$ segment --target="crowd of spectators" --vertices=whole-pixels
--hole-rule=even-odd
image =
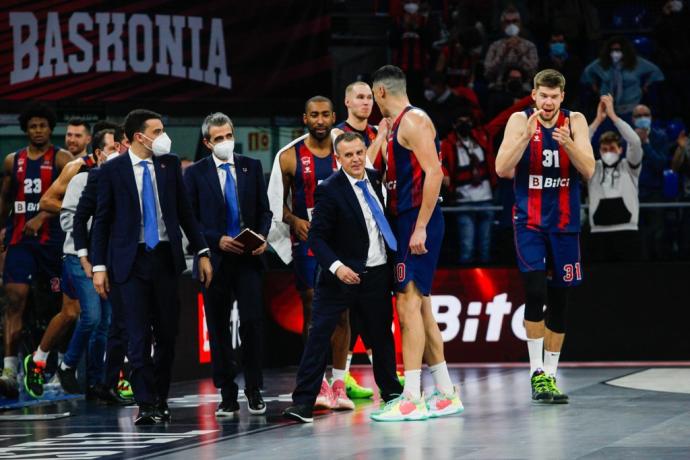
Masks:
[[[690,202],[690,164],[685,127],[690,117],[690,5],[680,0],[634,4],[580,0],[524,0],[487,2],[471,0],[390,0],[388,4],[393,24],[389,33],[392,62],[406,71],[411,101],[427,111],[436,124],[441,143],[445,177],[443,189],[444,206],[466,209],[447,214],[448,233],[454,237],[453,262],[464,264],[504,262],[513,252],[500,249],[511,227],[512,184],[497,178],[493,169],[494,155],[502,139],[503,128],[511,112],[529,107],[533,75],[540,69],[555,68],[566,77],[565,108],[583,112],[593,126],[592,141],[597,161],[602,150],[619,151],[621,160],[614,169],[599,161],[603,182],[625,169],[636,192],[634,207],[627,200],[625,212],[634,220],[621,227],[633,232],[633,249],[626,258],[650,260],[688,259],[690,252],[690,207],[649,207],[653,203]],[[608,246],[594,222],[601,214],[583,219],[585,238],[591,240],[591,249]],[[584,184],[582,197],[590,206],[592,185]],[[630,159],[631,152],[642,153],[639,163]],[[599,211],[609,212],[608,201]]]

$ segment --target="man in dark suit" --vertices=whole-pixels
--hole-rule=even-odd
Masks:
[[[284,416],[303,422],[311,422],[313,405],[319,390],[326,363],[329,340],[342,312],[350,307],[356,309],[363,323],[363,334],[373,350],[374,377],[386,402],[398,396],[403,391],[395,372],[395,352],[391,326],[393,317],[391,297],[392,271],[388,263],[390,250],[396,250],[396,242],[391,229],[383,214],[383,201],[380,178],[374,170],[365,170],[366,148],[360,134],[346,131],[335,139],[334,148],[342,169],[317,186],[315,197],[316,202],[308,240],[319,264],[314,298],[311,327],[297,376],[297,387],[292,394],[294,405],[285,410]],[[345,397],[344,384],[340,380],[332,385],[337,397]]]
[[[262,281],[263,264],[260,256],[268,246],[266,242],[249,252],[236,238],[242,229],[248,228],[265,239],[271,224],[271,215],[261,163],[257,160],[234,154],[234,127],[229,117],[221,112],[207,116],[202,125],[203,143],[213,154],[188,167],[185,173],[185,180],[193,208],[211,250],[211,261],[214,273],[213,282],[203,291],[205,311],[210,343],[214,385],[221,390],[222,399],[215,416],[232,416],[238,409],[238,386],[234,381],[237,372],[232,353],[232,338],[230,334],[230,318],[233,300],[237,300],[240,320],[239,335],[241,340],[245,380],[245,391],[249,412],[254,415],[266,413],[266,406],[260,394],[261,378],[263,316]],[[195,272],[197,268],[197,257],[194,267]]]
[[[171,141],[164,131],[161,115],[147,110],[138,109],[128,113],[124,123],[125,133],[131,144],[129,152],[103,164],[98,181],[98,199],[92,234],[94,285],[100,296],[107,296],[111,282],[122,304],[129,342],[128,355],[132,370],[130,379],[139,409],[135,424],[140,425],[169,421],[171,416],[167,403],[178,323],[179,303],[177,296],[177,278],[186,266],[184,257],[180,227],[184,230],[194,250],[207,256],[199,260],[199,277],[202,282],[210,283],[212,275],[209,251],[188,199],[182,178],[179,158],[169,154]],[[153,360],[150,351],[154,340],[155,344]]]

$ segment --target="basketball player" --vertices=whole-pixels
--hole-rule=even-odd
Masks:
[[[307,335],[311,317],[311,309],[316,268],[317,263],[307,244],[307,239],[314,202],[314,192],[317,184],[329,177],[337,168],[330,135],[335,118],[332,101],[324,96],[315,96],[306,101],[303,121],[309,131],[307,136],[279,155],[283,186],[283,222],[289,225],[293,246],[292,251],[298,290],[302,301],[304,315],[303,338]],[[316,409],[351,409],[355,407],[347,396],[344,387],[345,369],[350,338],[346,311],[331,339],[331,344],[333,351],[333,387],[339,391],[334,392],[324,378],[320,392],[315,404]],[[288,196],[292,196],[292,203],[288,205]]]
[[[383,116],[393,121],[389,132],[386,159],[386,187],[388,191],[387,207],[397,242],[397,252],[395,257],[396,305],[401,326],[405,382],[403,394],[372,415],[373,420],[381,421],[424,420],[428,418],[460,413],[464,410],[457,390],[451,382],[444,357],[441,333],[431,311],[430,293],[444,232],[444,223],[438,200],[443,174],[441,169],[440,146],[433,123],[424,112],[410,105],[407,95],[405,74],[398,67],[387,65],[377,70],[373,77],[374,96]],[[429,366],[435,385],[433,393],[425,400],[421,393],[421,369],[423,357]]]
[[[73,118],[68,121],[67,130],[65,136],[65,148],[72,154],[74,158],[79,158],[86,157],[88,154],[87,146],[91,143],[92,137],[89,123],[82,119],[78,118]]]
[[[4,335],[5,356],[3,373],[0,377],[0,395],[12,398],[18,397],[17,371],[18,367],[17,348],[22,329],[22,319],[32,281],[39,273],[50,279],[51,295],[58,301],[61,292],[60,281],[63,234],[58,221],[53,214],[42,209],[39,205],[41,198],[66,165],[73,157],[68,151],[59,149],[52,145],[50,138],[56,123],[55,113],[48,107],[42,104],[32,104],[25,109],[19,117],[20,128],[27,133],[29,143],[27,147],[6,156],[3,167],[4,177],[0,194],[0,225],[3,229],[1,241],[2,250],[7,250],[3,279],[8,298],[8,304],[5,312]],[[76,319],[76,313],[72,313],[72,320]]]
[[[536,108],[514,113],[509,120],[496,160],[496,170],[499,177],[514,178],[515,200],[513,216],[516,252],[519,269],[522,273],[526,295],[525,323],[530,361],[532,400],[539,403],[568,403],[568,397],[556,385],[556,373],[560,352],[565,335],[565,321],[569,287],[579,285],[582,279],[579,242],[580,220],[580,175],[587,181],[594,174],[595,162],[589,138],[587,121],[583,115],[560,107],[564,97],[565,78],[556,70],[544,69],[535,76],[532,94]]]

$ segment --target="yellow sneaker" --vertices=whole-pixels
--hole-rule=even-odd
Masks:
[[[463,405],[460,399],[458,390],[454,385],[452,394],[443,394],[437,389],[425,400],[429,415],[429,417],[433,418],[462,413],[464,409]]]
[[[401,396],[386,403],[382,410],[371,412],[370,418],[375,421],[385,422],[406,421],[416,421],[427,420],[429,417],[427,406],[424,400],[423,396],[417,400],[413,400],[406,392]]]

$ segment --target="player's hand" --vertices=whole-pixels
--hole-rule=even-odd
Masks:
[[[254,250],[252,251],[252,255],[256,256],[259,255],[263,254],[267,248],[268,245],[267,242],[264,242],[263,244]]]
[[[80,263],[84,272],[87,277],[87,278],[92,279],[93,277],[92,264],[91,264],[86,256],[82,256],[81,258],[80,256]]]
[[[540,109],[534,111],[530,116],[527,121],[526,129],[526,133],[529,139],[533,137],[537,129],[538,117],[543,111]]]
[[[555,127],[553,134],[553,139],[557,141],[561,146],[567,147],[574,142],[573,141],[571,136],[571,132],[569,124],[569,117],[565,119],[564,124],[560,127]]]
[[[213,271],[210,259],[209,257],[199,257],[198,264],[199,279],[202,284],[207,288],[209,287],[213,276]]]
[[[244,246],[243,244],[228,236],[222,236],[219,242],[219,246],[221,250],[225,252],[229,252],[237,254],[244,254]]]
[[[26,222],[23,229],[24,234],[28,236],[37,236],[40,229],[44,221],[44,219],[38,215]]]
[[[425,246],[427,236],[425,228],[416,227],[410,239],[409,247],[412,254],[418,255],[425,254],[428,252]]]
[[[391,125],[389,120],[386,117],[382,118],[378,125],[377,130],[377,137],[381,137],[385,138],[388,136]]]
[[[292,232],[302,241],[306,241],[308,236],[308,232],[310,228],[310,222],[306,220],[295,217],[291,224]]]
[[[102,299],[107,299],[110,288],[108,276],[106,271],[101,271],[93,273],[93,284],[96,291]]]
[[[339,280],[348,285],[359,284],[361,281],[358,274],[345,265],[342,265],[337,269],[335,273]]]

